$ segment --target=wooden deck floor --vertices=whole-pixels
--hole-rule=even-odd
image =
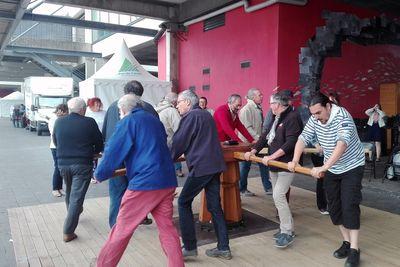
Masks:
[[[108,198],[86,199],[84,206],[84,211],[82,215],[76,232],[79,238],[69,243],[63,243],[62,238],[62,228],[65,215],[65,207],[63,203],[49,204],[9,209],[8,211],[17,266],[90,266],[94,260],[105,240],[109,231],[108,222]],[[272,237],[273,231],[237,238],[230,241],[233,259],[229,261],[220,260],[204,256],[205,249],[215,246],[215,243],[199,247],[199,255],[196,260],[187,262],[186,266],[308,266],[344,266],[344,260],[335,259],[331,254],[341,243],[339,230],[331,224],[328,216],[320,215],[315,206],[315,194],[299,188],[293,188],[290,205],[293,212],[297,237],[291,247],[281,250],[274,247]],[[362,207],[362,227],[360,239],[362,266],[400,266],[400,216],[366,207]],[[166,260],[159,243],[155,224],[148,226],[140,226],[131,240],[130,244],[121,261],[119,266],[166,266]],[[242,199],[242,207],[276,222],[275,211],[271,196],[265,196],[262,192],[262,186],[258,179],[249,179],[249,189],[255,192],[258,196]],[[198,209],[198,198],[194,210]]]

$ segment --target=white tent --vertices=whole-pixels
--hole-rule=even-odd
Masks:
[[[24,102],[24,96],[21,92],[17,91],[16,91],[0,99],[0,117],[10,117],[10,110],[11,106],[16,105],[23,104]]]
[[[86,80],[79,83],[79,95],[86,100],[87,99],[95,96],[100,98],[103,104],[105,110],[109,107],[111,103],[123,96],[123,89],[126,83],[131,80],[136,80],[142,83],[144,90],[142,98],[144,101],[148,102],[154,106],[169,92],[171,91],[171,83],[169,82],[162,81],[148,73],[137,61],[132,54],[124,41],[123,41],[120,48],[107,63],[92,76]]]

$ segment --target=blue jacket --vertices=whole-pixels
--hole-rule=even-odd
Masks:
[[[103,126],[101,130],[103,135],[104,141],[107,142],[114,132],[117,123],[120,121],[118,104],[118,100],[115,100],[110,106],[107,110],[104,120]],[[157,112],[155,110],[152,105],[142,100],[142,106],[145,111],[147,111],[152,114],[158,118],[159,116]]]
[[[178,186],[177,183],[173,162],[167,146],[166,135],[163,125],[158,118],[145,111],[141,108],[135,108],[130,114],[117,123],[114,133],[110,138],[106,144],[103,158],[100,163],[95,172],[95,176],[99,181],[103,181],[111,177],[114,171],[124,163],[127,169],[127,177],[129,181],[128,189],[133,190],[142,191],[164,189]]]
[[[182,117],[178,130],[174,133],[171,151],[173,159],[177,159],[184,153],[189,170],[189,175],[193,177],[197,177],[209,175],[225,171],[226,168],[223,156],[221,145],[219,141],[215,122],[211,114],[197,106]]]

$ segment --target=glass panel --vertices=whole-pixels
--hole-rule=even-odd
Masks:
[[[39,97],[38,100],[38,107],[41,108],[55,108],[57,105],[65,103],[68,101],[68,98],[62,98],[56,97],[58,98],[52,97]]]

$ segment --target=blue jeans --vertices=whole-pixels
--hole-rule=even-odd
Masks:
[[[58,168],[58,166],[56,154],[56,149],[52,148],[51,149],[52,155],[54,163],[54,168],[52,182],[52,190],[57,190],[62,189],[63,183],[63,179]]]
[[[79,221],[79,217],[83,209],[83,204],[85,197],[87,191],[89,186],[92,175],[93,167],[92,165],[85,165],[75,164],[77,165],[59,166],[60,172],[65,182],[66,188],[66,194],[65,199],[67,211],[67,215],[64,223],[63,232],[65,234],[70,234],[74,233]]]
[[[174,164],[175,168],[176,171],[181,170],[182,172],[182,163],[181,162],[177,162]]]
[[[243,162],[239,162],[240,170],[239,190],[242,192],[243,191],[247,190],[247,182],[248,176],[251,166],[251,161],[241,161]],[[272,187],[271,183],[269,180],[269,172],[268,167],[261,163],[258,163],[260,171],[261,178],[264,189],[266,191],[270,190]]]
[[[109,222],[110,228],[112,228],[116,222],[116,220],[121,202],[123,196],[128,186],[128,180],[126,176],[117,176],[119,177],[114,177],[110,179],[109,180],[109,194],[110,198],[109,217]]]
[[[221,250],[229,250],[229,242],[226,224],[220,202],[220,173],[213,174],[199,177],[189,177],[183,187],[178,200],[178,206],[180,229],[183,243],[186,250],[192,250],[197,248],[197,243],[193,213],[192,208],[192,204],[194,197],[200,193],[203,188],[205,189],[207,208],[211,214],[214,227],[218,242],[217,247]]]

